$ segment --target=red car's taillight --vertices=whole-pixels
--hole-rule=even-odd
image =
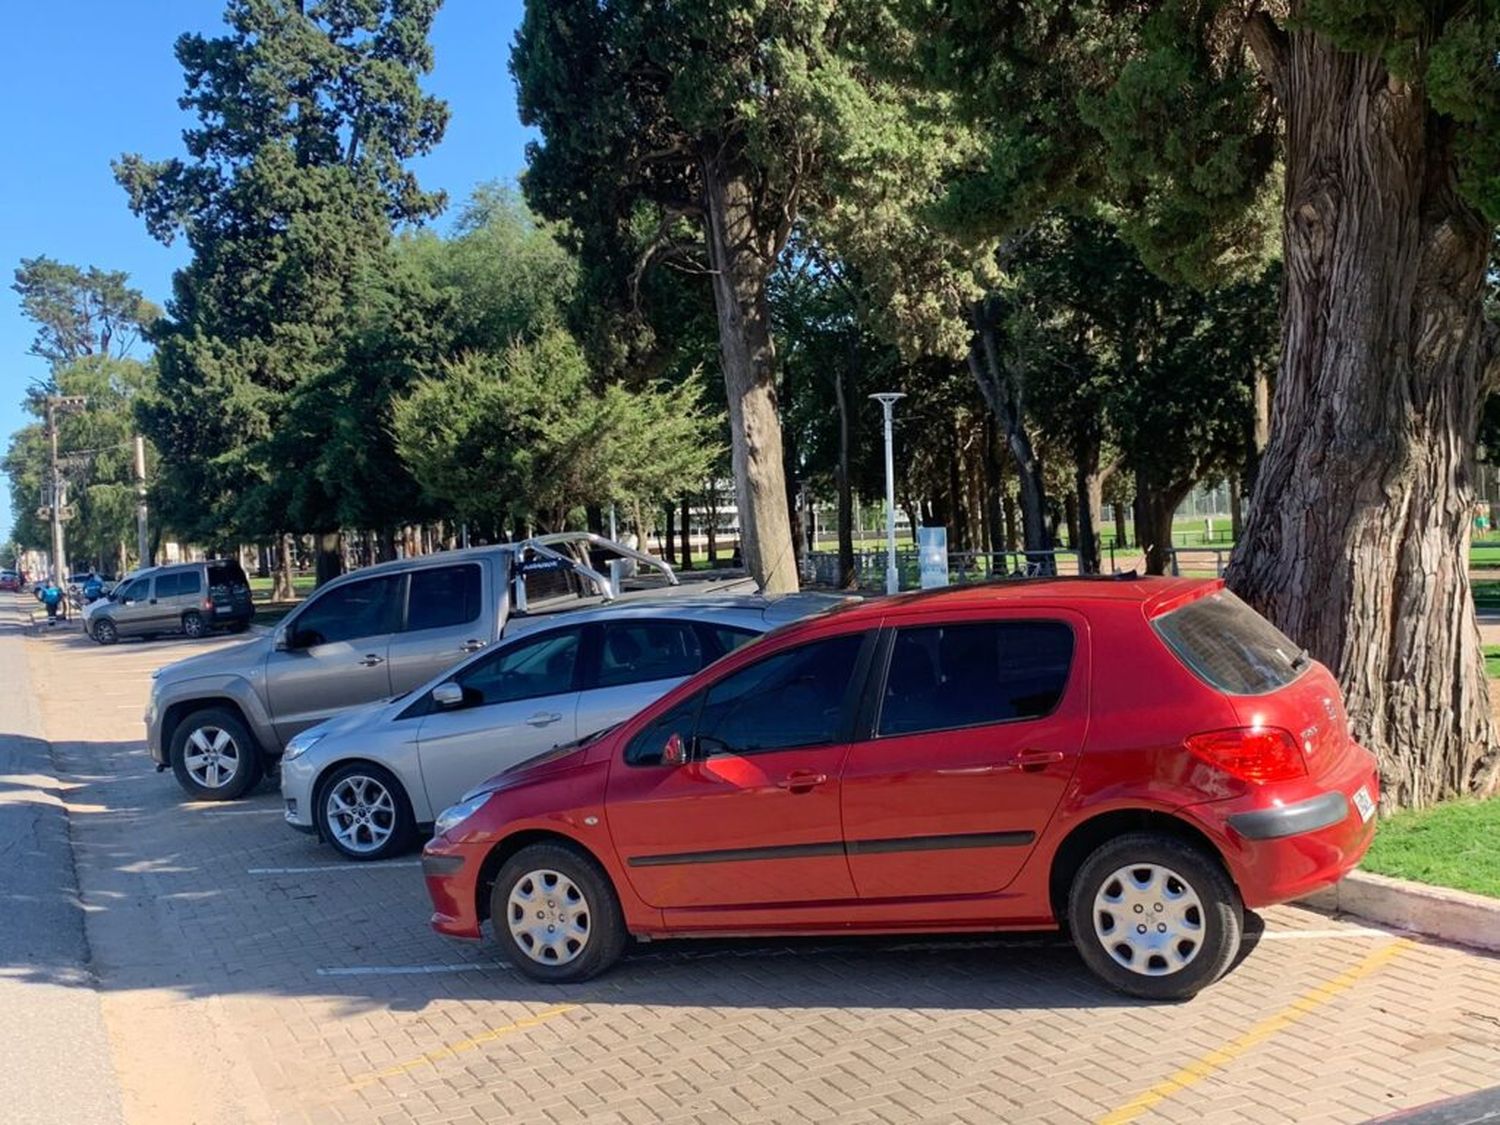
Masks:
[[[1186,748],[1198,757],[1244,781],[1258,783],[1279,781],[1305,776],[1308,769],[1300,747],[1290,732],[1277,727],[1245,727],[1198,733],[1185,739]]]

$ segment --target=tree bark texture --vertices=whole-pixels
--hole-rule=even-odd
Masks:
[[[1152,575],[1162,575],[1169,572],[1171,560],[1173,516],[1187,490],[1168,492],[1154,491],[1137,492],[1134,508],[1135,537],[1138,545],[1145,555],[1146,573]]]
[[[289,535],[278,536],[277,549],[277,563],[271,601],[280,602],[289,602],[295,600],[295,588],[293,582],[292,540]]]
[[[319,587],[344,573],[344,561],[340,533],[336,532],[319,533],[316,538],[316,582]]]
[[[680,570],[692,570],[691,544],[690,540],[691,532],[691,510],[689,498],[685,495],[681,501],[681,543]]]
[[[777,408],[773,349],[766,286],[779,247],[777,239],[757,228],[754,193],[747,182],[712,155],[704,160],[705,238],[710,263],[731,429],[731,450],[741,528],[742,557],[748,572],[767,593],[795,592],[799,585],[787,504],[781,429]]]
[[[982,310],[975,314],[976,332],[968,354],[968,363],[984,398],[999,423],[1002,439],[1016,467],[1025,548],[1028,552],[1051,550],[1052,544],[1045,517],[1046,500],[1041,463],[1024,425],[1023,398],[1014,378],[1009,376],[999,353],[998,330]]]
[[[1467,569],[1477,419],[1493,347],[1484,330],[1482,299],[1493,230],[1458,196],[1450,140],[1419,86],[1398,81],[1374,58],[1339,51],[1325,39],[1304,30],[1286,36],[1262,21],[1251,29],[1251,44],[1278,93],[1286,119],[1285,285],[1280,369],[1275,384],[1270,440],[1259,465],[1245,530],[1228,571],[1230,585],[1339,676],[1355,735],[1380,758],[1386,806],[1424,806],[1442,798],[1494,788],[1497,768],[1494,731]]]

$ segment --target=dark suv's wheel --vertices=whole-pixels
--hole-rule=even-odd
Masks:
[[[491,919],[494,931],[511,964],[526,976],[548,983],[583,981],[611,967],[622,955],[628,939],[618,899],[607,874],[593,858],[567,844],[539,843],[521,849],[503,865],[492,888]]]
[[[346,857],[356,860],[379,860],[398,853],[410,846],[415,829],[410,804],[402,786],[391,773],[377,766],[363,763],[351,763],[337,769],[319,786],[314,811],[320,835]]]
[[[104,645],[111,645],[117,643],[119,637],[117,628],[113,620],[107,617],[103,617],[94,623],[92,634],[97,643]]]
[[[1131,833],[1103,844],[1086,859],[1072,881],[1067,915],[1074,943],[1089,969],[1119,991],[1146,999],[1172,1000],[1189,998],[1224,974],[1239,948],[1243,930],[1243,908],[1239,893],[1217,858],[1180,839],[1156,833]]]
[[[190,796],[200,800],[234,800],[249,792],[262,777],[262,765],[258,744],[238,716],[222,708],[209,708],[189,714],[175,729],[170,746],[170,759],[174,773],[180,785]]]
[[[195,611],[190,611],[183,615],[181,624],[183,633],[190,638],[200,638],[208,634],[208,626],[201,614]]]

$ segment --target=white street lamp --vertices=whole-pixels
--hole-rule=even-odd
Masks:
[[[896,560],[895,505],[893,455],[893,412],[895,403],[905,397],[904,393],[888,392],[869,395],[870,398],[881,403],[884,413],[885,466],[886,488],[887,558],[886,589],[888,594],[896,594],[899,589],[899,576]]]

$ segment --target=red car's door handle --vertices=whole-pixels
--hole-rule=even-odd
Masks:
[[[1020,751],[1013,760],[1014,765],[1023,770],[1039,770],[1049,765],[1058,763],[1064,760],[1065,755],[1062,751],[1054,750],[1038,750],[1034,749]]]
[[[806,792],[819,785],[825,784],[828,780],[827,775],[810,771],[795,771],[777,783],[778,787],[797,793]]]

